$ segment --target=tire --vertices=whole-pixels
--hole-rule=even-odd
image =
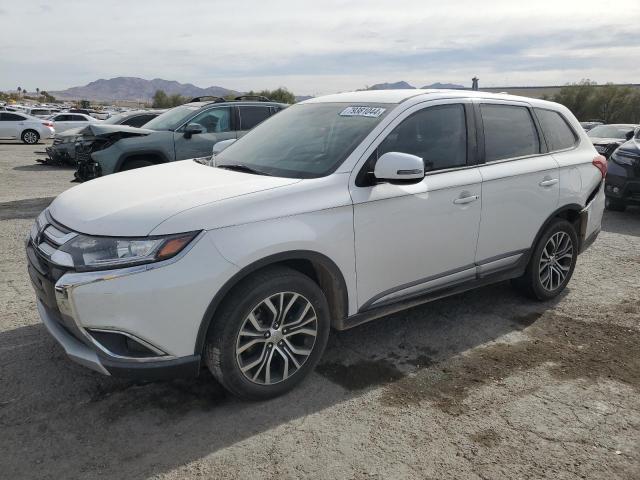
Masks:
[[[153,161],[145,159],[136,159],[125,162],[120,171],[125,171],[151,166],[156,164]]]
[[[284,267],[272,267],[260,271],[243,280],[231,291],[216,313],[208,332],[204,352],[205,363],[215,378],[231,393],[240,398],[250,400],[262,400],[279,396],[292,389],[311,373],[320,359],[326,345],[330,329],[329,307],[323,292],[312,279],[292,269]],[[277,316],[267,303],[267,300],[278,312]]]
[[[535,247],[523,276],[518,278],[513,281],[514,286],[523,293],[534,300],[545,301],[557,297],[565,288],[571,278],[576,264],[578,252],[578,239],[574,226],[566,220],[557,219],[548,226],[540,238]]]
[[[21,140],[26,144],[32,145],[37,144],[40,138],[40,136],[37,131],[30,129],[28,129],[23,132],[21,136]]]
[[[610,211],[623,212],[625,211],[627,206],[622,202],[620,200],[612,199],[608,197],[606,197],[605,202],[605,208]]]

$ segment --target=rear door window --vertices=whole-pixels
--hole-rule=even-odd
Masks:
[[[539,121],[550,151],[557,151],[573,147],[577,141],[577,136],[571,128],[563,116],[558,112],[550,110],[537,108],[534,109]]]
[[[540,142],[534,122],[529,109],[523,106],[488,104],[482,104],[480,107],[484,129],[485,153],[486,162],[527,156],[540,153]]]
[[[272,114],[271,108],[267,106],[239,106],[240,118],[240,130],[250,130],[263,121],[270,117]]]

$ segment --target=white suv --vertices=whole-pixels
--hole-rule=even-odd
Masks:
[[[321,357],[331,327],[341,330],[411,306],[507,278],[533,299],[546,300],[557,296],[569,282],[578,256],[598,235],[604,205],[603,180],[607,166],[573,115],[564,106],[536,99],[462,91],[398,90],[345,93],[313,99],[293,106],[264,122],[214,158],[215,167],[188,160],[108,176],[73,188],[60,195],[37,220],[27,242],[29,266],[43,322],[73,360],[105,374],[157,378],[198,375],[202,361],[229,391],[244,398],[267,398],[286,392],[311,372]]]

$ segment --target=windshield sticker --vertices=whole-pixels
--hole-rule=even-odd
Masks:
[[[339,115],[342,116],[357,116],[370,117],[377,118],[385,112],[385,108],[378,107],[356,106],[351,106],[344,109]]]

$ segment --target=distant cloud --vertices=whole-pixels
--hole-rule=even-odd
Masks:
[[[114,0],[90,3],[85,0],[56,0],[56,4],[41,4],[37,11],[26,12],[21,3],[7,4],[0,9],[3,21],[0,37],[2,56],[1,89],[14,88],[18,84],[54,90],[84,84],[96,79],[123,76],[173,79],[202,86],[217,85],[242,90],[287,86],[298,93],[322,93],[359,88],[367,84],[405,80],[418,86],[440,81],[469,84],[473,75],[481,77],[481,86],[513,84],[562,84],[588,77],[600,82],[637,82],[640,77],[640,33],[640,2],[636,0],[617,0],[615,8],[600,0],[537,0],[533,2],[459,0],[452,2],[421,0],[396,0],[392,3],[367,0],[326,0],[301,4],[295,0],[245,1],[240,9],[236,0],[191,0],[189,10],[173,0]],[[19,35],[28,22],[31,35]],[[55,48],[42,48],[43,42],[53,43]]]

